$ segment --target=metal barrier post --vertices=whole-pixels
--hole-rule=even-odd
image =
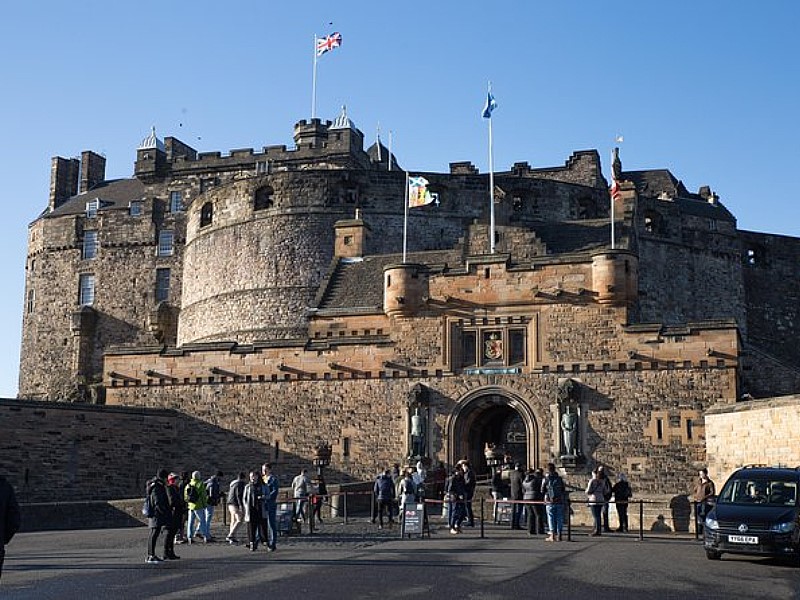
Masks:
[[[484,534],[484,511],[485,499],[482,497],[480,501],[480,539],[484,539],[485,535]]]
[[[313,535],[314,531],[314,511],[316,503],[316,496],[312,494],[309,498],[309,503],[306,509],[306,513],[311,515],[308,517],[309,523],[309,535]]]
[[[348,517],[347,502],[348,494],[346,490],[343,495],[343,503],[344,525],[348,524]]]
[[[698,504],[696,501],[692,501],[691,506],[691,518],[694,522],[694,534],[695,540],[699,540],[700,526],[698,515]]]
[[[571,502],[568,495],[566,501],[566,505],[564,509],[566,514],[567,526],[567,541],[572,541],[571,532],[571,515],[572,511],[571,506]],[[553,532],[555,538],[555,532]]]
[[[639,541],[644,541],[644,528],[643,507],[644,501],[640,499],[639,502]]]

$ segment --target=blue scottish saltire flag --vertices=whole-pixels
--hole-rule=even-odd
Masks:
[[[497,102],[490,90],[487,94],[487,99],[482,113],[482,117],[485,118],[490,119],[493,111],[497,106]]]

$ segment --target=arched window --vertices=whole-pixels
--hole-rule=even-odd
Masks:
[[[213,202],[207,202],[201,207],[200,216],[200,227],[204,227],[210,225],[213,220]]]
[[[263,186],[255,190],[254,199],[254,211],[264,210],[272,207],[274,203],[273,196],[274,196],[274,192],[272,188],[268,186]]]

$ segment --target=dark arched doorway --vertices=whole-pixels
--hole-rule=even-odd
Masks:
[[[484,452],[487,442],[501,447],[510,454],[513,460],[525,466],[536,466],[532,457],[537,456],[534,447],[536,438],[535,423],[529,410],[518,400],[501,393],[487,392],[475,396],[465,401],[455,416],[452,431],[452,457],[455,461],[467,457],[480,475],[489,474]]]

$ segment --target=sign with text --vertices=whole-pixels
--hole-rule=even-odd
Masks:
[[[403,520],[402,531],[403,535],[418,535],[422,538],[425,519],[425,503],[406,503],[403,508]]]

